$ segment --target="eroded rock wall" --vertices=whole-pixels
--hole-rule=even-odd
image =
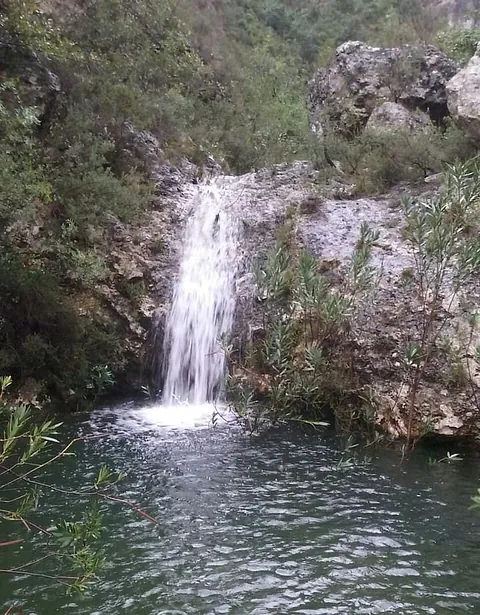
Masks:
[[[479,13],[480,7],[480,0],[440,0],[442,1],[432,3],[433,9],[452,24],[467,27],[476,27],[479,23],[480,17]]]
[[[362,308],[353,324],[353,342],[359,379],[372,398],[377,426],[397,439],[407,436],[409,391],[405,378],[405,351],[410,342],[418,339],[421,318],[425,305],[413,286],[406,283],[415,275],[415,256],[412,246],[405,238],[406,219],[401,199],[412,192],[409,188],[398,189],[380,198],[332,199],[318,187],[316,171],[306,162],[292,166],[281,165],[237,178],[230,178],[232,199],[242,226],[241,272],[238,281],[237,336],[254,335],[262,324],[252,271],[254,262],[265,257],[276,241],[276,229],[295,208],[297,242],[316,257],[320,269],[334,286],[342,279],[359,239],[363,222],[380,233],[372,253],[372,264],[380,275],[375,291]],[[412,437],[419,437],[427,428],[433,437],[480,438],[480,411],[476,404],[479,393],[477,366],[465,358],[462,368],[471,373],[472,379],[460,384],[452,378],[452,357],[438,347],[434,353],[419,388],[412,423]],[[442,307],[435,317],[437,322],[443,321],[442,339],[449,339],[457,349],[462,348],[468,321],[480,294],[478,283],[474,282],[465,289],[464,297],[451,302],[451,288],[446,285],[442,290]],[[417,188],[418,197],[429,199],[437,189]]]

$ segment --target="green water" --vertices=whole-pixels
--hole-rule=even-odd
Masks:
[[[104,435],[78,449],[78,460],[66,459],[50,478],[58,486],[79,484],[91,477],[102,460],[127,473],[120,495],[132,499],[162,521],[162,530],[114,505],[107,510],[105,544],[109,557],[102,582],[83,598],[66,594],[40,580],[0,576],[0,613],[14,602],[22,604],[23,615],[73,614],[77,615],[286,614],[350,615],[395,613],[405,615],[460,613],[480,614],[480,514],[469,510],[470,499],[480,482],[475,460],[431,467],[426,463],[427,453],[419,450],[409,461],[400,465],[397,453],[383,452],[367,464],[359,464],[341,472],[336,467],[341,453],[334,438],[284,431],[253,441],[232,429],[170,428],[156,424],[158,410],[139,411],[127,405],[80,420],[71,433]],[[49,523],[59,516],[71,517],[75,512],[58,496],[48,498],[43,521]],[[11,565],[16,556],[0,549],[0,567]],[[35,546],[23,547],[22,558],[35,557]]]

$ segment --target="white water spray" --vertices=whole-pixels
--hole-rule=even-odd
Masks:
[[[222,337],[230,332],[233,322],[235,306],[235,285],[237,238],[237,223],[229,215],[226,195],[218,183],[201,184],[193,201],[194,211],[187,225],[179,276],[174,293],[172,308],[167,320],[164,348],[166,374],[163,393],[163,403],[169,405],[185,402],[192,404],[201,404],[218,399],[221,393],[225,376],[225,355],[221,345]]]

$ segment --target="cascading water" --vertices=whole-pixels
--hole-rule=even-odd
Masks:
[[[237,240],[237,225],[229,214],[225,191],[217,180],[200,185],[193,201],[194,211],[187,225],[179,276],[174,293],[172,308],[167,320],[164,350],[166,376],[163,391],[163,403],[169,405],[185,402],[192,404],[201,404],[218,399],[222,391],[225,374],[225,355],[221,345],[222,337],[232,329],[235,306],[235,283]]]

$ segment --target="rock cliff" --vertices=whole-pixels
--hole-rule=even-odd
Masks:
[[[236,212],[242,227],[241,271],[238,281],[238,306],[235,344],[241,344],[241,337],[260,335],[262,324],[252,277],[253,265],[275,245],[277,228],[295,210],[295,235],[299,245],[315,256],[323,274],[334,286],[341,282],[359,239],[362,223],[379,232],[372,256],[372,264],[381,275],[377,289],[353,327],[354,364],[362,388],[372,401],[376,426],[396,438],[405,438],[408,430],[408,388],[406,384],[403,358],[410,341],[417,339],[420,322],[425,305],[408,283],[415,271],[415,253],[407,238],[405,213],[400,200],[412,192],[408,187],[400,188],[379,198],[333,199],[319,191],[318,174],[307,162],[294,165],[281,165],[236,178],[227,178],[231,206]],[[473,377],[459,384],[452,376],[452,356],[443,350],[440,343],[419,388],[412,424],[412,438],[420,437],[427,429],[431,437],[443,437],[480,439],[480,413],[475,401],[480,393],[478,369],[467,357],[461,359],[462,369],[471,373]],[[444,321],[442,339],[448,339],[454,348],[462,348],[472,308],[480,295],[480,288],[476,282],[464,288],[465,293],[454,302],[450,301],[451,288],[446,284],[442,289],[442,307],[434,318]],[[433,193],[431,188],[417,189],[417,196],[428,199]]]
[[[442,17],[446,18],[452,24],[468,27],[477,26],[479,22],[479,14],[480,4],[479,0],[442,0],[439,2],[432,2],[432,8]]]

